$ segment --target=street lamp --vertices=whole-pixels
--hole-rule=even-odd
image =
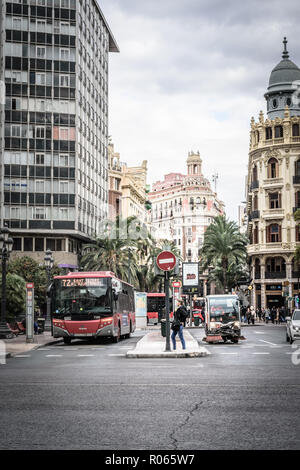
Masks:
[[[51,318],[51,301],[48,290],[51,284],[51,272],[54,262],[54,260],[52,256],[52,252],[49,248],[46,252],[44,259],[44,263],[46,270],[48,279],[47,286],[47,307],[46,314],[45,327],[45,331],[52,331]]]
[[[10,232],[8,228],[6,227],[1,229],[0,242],[0,257],[2,260],[2,290],[1,309],[0,332],[0,338],[6,338],[6,336],[11,334],[11,330],[7,327],[6,320],[6,265],[12,250],[13,242],[12,238],[9,237]]]

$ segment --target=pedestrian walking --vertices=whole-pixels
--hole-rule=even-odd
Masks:
[[[275,324],[279,324],[280,322],[280,310],[278,306],[276,310],[275,320]]]
[[[255,310],[253,306],[251,306],[250,309],[250,317],[252,325],[256,324],[255,323],[255,316],[256,318]]]
[[[276,310],[275,306],[273,306],[270,313],[272,323],[274,324],[276,316]]]
[[[182,345],[182,349],[186,350],[186,346],[185,341],[183,335],[183,330],[187,314],[187,312],[185,308],[184,307],[183,301],[179,301],[178,305],[179,305],[175,313],[174,314],[174,319],[172,325],[172,333],[171,337],[173,345],[173,350],[176,350],[176,336],[178,332],[178,334]]]
[[[265,308],[262,308],[261,315],[263,323],[264,321],[265,323],[266,317],[266,312]]]
[[[265,321],[267,325],[270,319],[270,309],[267,307],[265,314]]]
[[[247,309],[244,305],[241,310],[242,318],[242,322],[245,323],[246,321],[246,315]]]

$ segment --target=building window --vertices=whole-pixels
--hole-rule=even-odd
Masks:
[[[299,124],[293,124],[292,129],[292,133],[293,137],[299,137],[300,133],[299,132]]]
[[[44,248],[44,238],[35,238],[35,251],[39,251],[40,252],[45,251]]]
[[[259,237],[258,224],[255,224],[255,226],[253,232],[253,244],[258,244],[259,242]]]
[[[33,251],[33,238],[29,238],[25,237],[24,240],[24,251]]]
[[[37,46],[36,50],[36,54],[38,59],[45,59],[46,57],[46,49],[45,47]]]
[[[277,192],[275,193],[270,193],[269,196],[269,208],[272,209],[276,209],[281,207],[281,194]]]
[[[283,127],[281,126],[275,126],[275,138],[282,138],[283,136]]]
[[[38,165],[44,165],[45,159],[45,155],[43,154],[36,154],[35,157],[35,164]]]
[[[295,174],[296,176],[300,176],[300,159],[298,159],[295,163]]]
[[[267,227],[267,243],[272,243],[281,242],[281,226],[278,224],[272,224]]]
[[[266,140],[268,140],[272,139],[272,129],[271,127],[267,127],[266,130]]]
[[[278,162],[275,158],[271,158],[268,162],[268,178],[277,178],[278,176]]]
[[[295,194],[295,206],[298,210],[300,207],[300,191],[297,191]]]
[[[13,238],[13,251],[21,251],[22,249],[22,239],[20,238]]]

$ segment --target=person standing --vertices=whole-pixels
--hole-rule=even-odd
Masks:
[[[183,301],[179,301],[179,306],[174,314],[174,318],[172,326],[172,333],[171,337],[173,345],[173,350],[176,350],[176,336],[178,332],[178,334],[182,345],[182,349],[185,350],[186,346],[185,341],[183,335],[183,330],[186,318],[187,311],[184,307]]]
[[[250,308],[250,316],[252,324],[253,326],[255,323],[255,316],[256,316],[254,307],[252,305]]]
[[[267,325],[270,319],[270,309],[267,307],[265,314],[265,321]]]
[[[246,316],[248,325],[249,323],[250,325],[251,317],[251,311],[249,306],[247,309]]]

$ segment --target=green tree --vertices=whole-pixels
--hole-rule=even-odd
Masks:
[[[25,312],[26,308],[26,284],[23,278],[15,274],[7,273],[6,282],[6,317],[7,321],[13,320],[17,316]],[[2,301],[2,292],[0,289],[0,298]],[[0,281],[2,284],[2,275],[0,275]]]
[[[35,306],[42,310],[44,308],[46,301],[46,296],[48,281],[47,273],[45,267],[39,265],[39,263],[32,258],[27,256],[15,258],[8,263],[8,272],[12,274],[16,274],[22,278],[27,282],[34,282]],[[56,266],[54,266],[52,270],[52,276],[57,275],[61,273],[61,269]]]
[[[226,292],[231,284],[231,279],[237,279],[239,267],[242,265],[246,266],[246,258],[247,254],[246,249],[248,241],[247,237],[240,233],[239,229],[236,223],[228,220],[225,216],[219,216],[214,218],[213,222],[207,229],[205,233],[203,246],[201,252],[201,256],[202,266],[204,270],[211,267],[220,287]]]

